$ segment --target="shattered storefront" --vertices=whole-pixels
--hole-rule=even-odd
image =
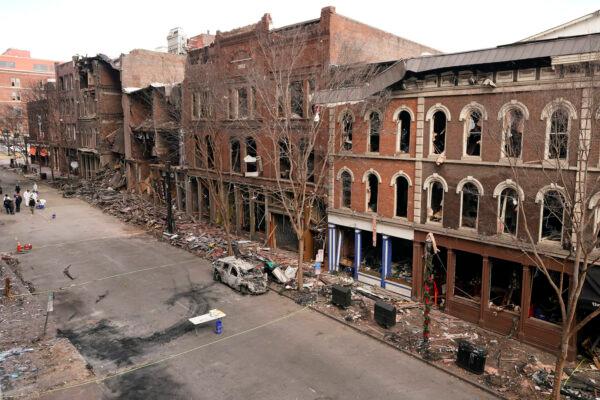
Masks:
[[[450,314],[504,335],[517,338],[524,342],[553,352],[559,344],[561,317],[557,298],[546,277],[533,265],[531,260],[519,249],[513,249],[437,234],[435,238],[439,252],[433,256],[433,268],[436,303]],[[414,259],[416,265],[414,281],[422,283],[424,264],[423,258],[427,232],[416,230],[415,235]],[[557,282],[561,279],[560,272],[562,264],[549,260],[551,278]],[[570,270],[562,276],[565,283],[563,297],[568,295]],[[415,296],[422,299],[421,283],[415,286]],[[575,353],[574,343],[569,351],[572,357]]]
[[[335,271],[348,270],[356,280],[385,288],[409,298],[413,296],[413,272],[414,268],[413,245],[413,230],[395,223],[373,219],[361,218],[357,216],[348,217],[342,214],[330,212],[329,217],[328,247],[329,271]]]

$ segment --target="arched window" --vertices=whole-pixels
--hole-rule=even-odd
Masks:
[[[431,133],[432,137],[432,149],[431,153],[436,154],[440,154],[444,153],[446,140],[445,139],[447,123],[447,119],[445,113],[441,110],[436,112],[433,116],[433,120]]]
[[[368,151],[373,153],[379,152],[380,133],[381,125],[381,120],[380,115],[377,111],[372,111],[369,115],[369,132]]]
[[[352,181],[352,177],[348,171],[342,171],[340,179],[342,188],[341,207],[346,208],[351,208],[351,197]]]
[[[398,119],[398,133],[399,137],[397,141],[397,146],[396,151],[403,153],[408,153],[410,145],[410,131],[411,117],[408,111],[404,110],[399,113]]]
[[[541,214],[540,240],[544,240],[561,242],[563,237],[564,207],[564,199],[561,193],[556,190],[549,190],[544,193]]]
[[[522,149],[522,139],[524,128],[525,117],[522,111],[518,108],[510,108],[504,115],[504,119],[503,123],[504,127],[503,132],[503,152],[505,157],[521,158]]]
[[[476,229],[478,221],[478,210],[480,193],[476,185],[472,182],[468,182],[463,185],[461,193],[461,211],[460,226],[464,228],[469,228]]]
[[[408,214],[408,191],[409,183],[407,179],[403,176],[398,176],[395,180],[395,217],[401,217],[406,218]]]
[[[370,173],[367,178],[366,197],[367,211],[377,212],[378,194],[378,190],[379,180],[376,174]]]
[[[342,150],[348,151],[352,150],[352,139],[354,118],[350,112],[345,112],[341,120],[342,142]]]
[[[516,235],[517,231],[518,216],[519,198],[517,191],[513,187],[508,187],[503,189],[499,196],[498,213],[498,232]]]
[[[428,198],[427,221],[432,222],[441,223],[443,218],[444,192],[444,185],[439,181],[435,180],[430,183],[428,190]]]
[[[550,119],[549,128],[547,139],[547,144],[548,148],[547,153],[547,159],[554,159],[563,160],[567,159],[568,148],[569,114],[565,108],[561,107],[553,112]]]
[[[482,124],[482,115],[480,111],[472,109],[469,114],[468,118],[466,122],[466,135],[464,147],[464,154],[467,156],[480,157],[481,155]]]

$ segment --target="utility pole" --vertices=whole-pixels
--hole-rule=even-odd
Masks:
[[[173,217],[172,202],[171,194],[172,186],[171,173],[172,175],[171,169],[171,165],[170,161],[166,161],[166,172],[164,176],[165,186],[165,198],[167,209],[167,224],[166,229],[167,233],[171,234],[175,234],[175,222]]]

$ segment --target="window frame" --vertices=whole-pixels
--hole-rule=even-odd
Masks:
[[[562,98],[557,98],[545,106],[541,114],[541,119],[546,120],[546,124],[544,156],[544,161],[568,163],[570,153],[569,149],[571,140],[572,120],[577,119],[577,112],[574,106],[569,101]],[[566,147],[566,154],[564,158],[550,158],[550,138],[552,127],[552,119],[556,111],[562,111],[566,113],[567,121],[567,125],[565,135],[567,136]]]
[[[339,114],[338,121],[340,126],[341,138],[341,143],[340,150],[344,152],[352,152],[353,148],[353,137],[355,121],[355,117],[351,111],[346,109]],[[346,148],[346,143],[345,139],[347,135],[346,124],[347,119],[351,120],[350,121],[350,135],[349,148]]]
[[[342,168],[338,173],[340,184],[340,208],[347,209],[352,209],[352,189],[354,178],[352,172],[346,168]],[[349,189],[348,206],[345,205],[346,201],[344,182],[344,176],[347,176],[349,179]]]
[[[449,122],[451,122],[451,113],[447,107],[440,103],[435,103],[428,111],[426,115],[426,120],[429,124],[429,149],[428,153],[429,157],[439,157],[446,154],[447,146],[447,141]],[[444,151],[437,153],[434,152],[433,139],[434,125],[434,115],[439,111],[443,112],[446,118],[446,124],[444,142]]]
[[[375,170],[371,168],[371,169],[365,171],[362,178],[362,182],[365,183],[364,196],[364,208],[366,213],[377,214],[379,210],[379,197],[380,192],[379,187],[382,183],[381,175]],[[369,186],[369,176],[374,175],[377,180],[377,201],[375,205],[377,209],[374,211],[369,208],[369,202],[370,198],[368,190]]]
[[[484,106],[479,103],[473,101],[462,108],[459,118],[459,121],[464,121],[463,134],[462,159],[473,160],[482,160],[483,148],[484,122],[488,120],[488,115]],[[480,125],[481,129],[480,134],[480,150],[478,156],[467,154],[467,147],[470,131],[470,121],[473,112],[478,112],[480,115]]]
[[[410,151],[412,128],[413,121],[415,121],[414,114],[410,108],[406,105],[402,105],[394,111],[392,120],[397,124],[396,138],[395,147],[395,153],[397,154],[406,155],[410,154]],[[403,126],[400,116],[403,112],[407,113],[410,119],[408,130],[408,151],[405,152],[401,151],[402,131]]]
[[[424,182],[423,189],[427,191],[427,199],[425,221],[426,224],[442,225],[443,227],[444,209],[444,205],[445,195],[448,191],[448,185],[444,178],[435,173],[426,178]],[[431,221],[429,214],[429,209],[431,209],[432,195],[432,187],[434,183],[439,183],[442,187],[442,216],[440,221]]]
[[[550,184],[542,188],[536,195],[535,202],[540,204],[538,231],[538,242],[541,243],[551,244],[561,246],[565,239],[565,235],[569,233],[565,231],[565,213],[566,197],[564,188],[554,184]],[[544,220],[545,197],[551,192],[556,192],[562,199],[561,233],[559,240],[551,240],[542,236],[542,231]]]
[[[481,206],[481,199],[484,194],[484,189],[482,184],[478,180],[471,176],[466,176],[468,177],[462,179],[457,185],[456,189],[456,193],[460,195],[460,203],[459,224],[459,228],[466,230],[478,231],[479,223],[479,213]],[[477,192],[477,207],[475,223],[475,227],[471,227],[463,226],[463,218],[464,196],[464,186],[468,184],[472,184],[476,188]]]
[[[523,103],[513,99],[509,102],[505,103],[500,109],[498,113],[498,120],[501,124],[501,137],[500,160],[507,162],[509,160],[514,160],[521,163],[523,159],[524,148],[523,144],[526,133],[526,124],[530,116],[529,111]],[[520,153],[518,157],[510,156],[506,154],[505,150],[507,134],[506,136],[508,127],[506,118],[508,113],[513,110],[520,111],[523,117],[523,130],[521,134]]]
[[[383,123],[383,117],[382,113],[378,110],[374,109],[371,109],[366,112],[364,120],[367,122],[367,147],[366,152],[372,154],[379,154],[381,149],[381,139]],[[378,146],[377,151],[373,151],[372,148],[371,138],[372,134],[371,132],[372,130],[371,115],[377,114],[379,121],[379,128],[377,133],[378,141]]]

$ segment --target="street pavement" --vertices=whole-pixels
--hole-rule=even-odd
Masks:
[[[274,400],[301,399],[322,400],[347,399],[492,399],[490,395],[449,375],[272,292],[259,296],[243,296],[223,285],[213,282],[209,262],[153,238],[138,228],[125,224],[78,199],[65,199],[53,189],[40,184],[41,197],[47,200],[48,208],[31,214],[26,210],[14,216],[0,214],[0,251],[13,251],[17,241],[33,244],[33,252],[19,256],[24,276],[38,291],[68,289],[56,292],[53,319],[59,336],[67,337],[75,344],[98,378],[118,370],[129,372],[99,382],[41,395],[46,399],[248,399]],[[217,336],[210,325],[193,330],[186,318],[204,313],[213,308],[221,309],[228,315],[223,321],[223,333]],[[23,191],[32,184],[6,170],[0,170],[0,179],[5,193],[14,190],[15,180],[20,180]],[[72,279],[62,272],[67,267]],[[135,369],[146,362],[153,365]]]

